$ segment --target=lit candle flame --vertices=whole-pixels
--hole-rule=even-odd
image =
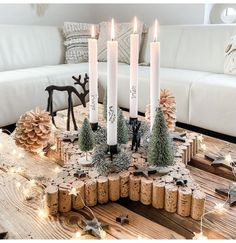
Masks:
[[[91,38],[95,38],[95,29],[94,25],[92,25],[91,30]]]
[[[154,26],[154,42],[158,41],[157,40],[158,34],[158,22],[156,18]]]
[[[135,15],[134,20],[134,34],[137,33],[137,17]]]
[[[112,17],[111,24],[111,40],[114,40],[115,36],[115,31],[114,24],[114,20]]]

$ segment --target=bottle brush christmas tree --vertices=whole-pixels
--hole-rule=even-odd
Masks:
[[[107,119],[107,90],[106,88],[105,94],[103,100],[103,116],[106,121]]]
[[[117,130],[117,140],[118,144],[126,144],[128,141],[128,128],[126,124],[126,122],[124,118],[122,110],[119,107],[118,109],[118,113]]]
[[[148,162],[153,165],[160,167],[164,167],[175,164],[174,163],[174,154],[173,147],[170,140],[168,130],[164,116],[162,109],[159,107],[156,115],[152,130],[149,144],[148,149]]]
[[[80,150],[85,152],[86,154],[86,161],[88,161],[87,152],[93,149],[95,145],[92,129],[90,124],[87,118],[85,118],[80,132],[79,141]]]

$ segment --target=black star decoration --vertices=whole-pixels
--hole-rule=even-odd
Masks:
[[[95,219],[89,220],[84,219],[82,220],[83,226],[83,231],[84,233],[88,233],[98,238],[99,238],[103,237],[101,235],[101,230],[103,230],[103,229],[108,227],[110,225],[102,223],[100,223],[97,219],[93,218]]]
[[[0,232],[0,239],[6,239],[8,234],[8,232]]]
[[[216,167],[217,167],[221,166],[226,168],[230,170],[232,170],[232,169],[231,165],[235,165],[235,162],[231,162],[230,164],[226,161],[224,156],[221,155],[217,156],[209,154],[205,154],[205,158],[210,161],[211,161],[211,166]]]
[[[172,132],[171,131],[169,135],[172,140],[175,141],[183,142],[183,144],[186,140],[184,137],[186,136],[186,132],[180,133]]]
[[[77,170],[78,171],[74,173],[74,176],[78,178],[86,177],[87,176],[87,172],[83,170],[81,168]]]
[[[157,171],[156,169],[148,167],[141,167],[137,165],[134,165],[135,169],[135,171],[133,173],[134,176],[142,175],[146,177],[147,177],[151,174],[155,174]]]
[[[118,217],[116,217],[116,222],[118,222],[122,225],[126,223],[128,224],[129,222],[128,214],[124,215],[122,214]]]
[[[186,186],[188,181],[186,181],[188,180],[183,178],[183,177],[180,178],[176,179],[178,178],[174,178],[174,179],[176,183],[176,185],[180,186],[184,187],[182,186]]]
[[[79,137],[79,133],[75,133],[71,134],[65,134],[63,137],[63,141],[68,142],[75,143],[73,142],[78,141]]]
[[[236,205],[236,186],[235,186],[232,184],[230,184],[228,188],[216,188],[215,191],[216,192],[227,197],[229,196],[229,203],[231,207]]]

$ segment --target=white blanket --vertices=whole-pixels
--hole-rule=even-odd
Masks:
[[[224,70],[224,73],[227,74],[236,75],[236,35],[231,37],[229,42],[225,50]]]

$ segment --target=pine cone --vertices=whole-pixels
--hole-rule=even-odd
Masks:
[[[37,152],[37,151],[46,147],[50,137],[51,129],[51,119],[48,112],[41,110],[38,108],[36,108],[35,111],[30,111],[21,116],[16,126],[15,141],[16,145],[28,151],[33,152]]]
[[[176,105],[175,98],[171,93],[170,91],[166,89],[162,89],[160,95],[160,105],[164,114],[164,115],[168,129],[172,132],[175,128],[176,116]],[[146,106],[146,108],[145,117],[148,122],[150,122],[150,104]]]

